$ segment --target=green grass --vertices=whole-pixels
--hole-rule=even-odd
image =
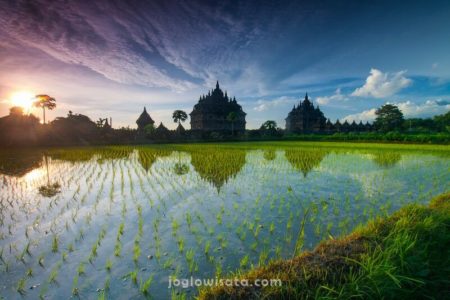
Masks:
[[[301,253],[290,260],[273,261],[265,266],[253,269],[247,273],[237,273],[235,277],[246,279],[251,283],[256,279],[282,279],[282,286],[259,288],[254,286],[244,287],[235,287],[219,286],[200,290],[199,299],[374,299],[433,299],[446,299],[450,293],[450,221],[450,192],[432,200],[428,207],[420,205],[408,205],[387,218],[375,220],[363,227],[357,228],[351,235],[335,240],[329,240],[321,243],[313,251]]]

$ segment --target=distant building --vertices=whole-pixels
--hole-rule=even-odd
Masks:
[[[313,103],[309,99],[306,93],[304,100],[300,102],[297,106],[294,105],[293,109],[289,113],[286,119],[286,131],[294,133],[306,133],[321,132],[325,131],[326,127],[326,121],[327,121],[319,107],[314,107]]]
[[[144,129],[148,124],[154,125],[155,122],[153,120],[147,112],[145,107],[144,106],[144,110],[136,121],[136,123],[138,126],[138,133],[144,133]]]
[[[242,109],[242,108],[237,102],[235,98],[229,98],[226,92],[225,93],[220,89],[218,81],[215,89],[200,97],[198,103],[194,106],[193,110],[190,114],[191,124],[191,128],[193,131],[214,132],[230,132],[233,130],[236,132],[244,132],[246,123],[245,118],[246,114]],[[234,117],[234,121],[231,121],[229,117],[231,112]]]
[[[365,132],[373,130],[373,126],[368,123],[364,125],[361,121],[358,125],[354,120],[350,125],[346,119],[343,124],[338,120],[333,124],[330,119],[326,119],[323,113],[320,109],[319,106],[315,107],[306,94],[304,100],[300,102],[296,107],[295,104],[293,108],[286,118],[286,131],[290,133],[330,133],[328,134],[339,132],[347,133],[350,132]]]

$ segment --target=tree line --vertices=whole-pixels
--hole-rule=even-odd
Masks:
[[[274,120],[267,120],[257,129],[244,131],[245,133],[237,134],[231,125],[231,132],[213,132],[195,133],[184,128],[182,124],[187,120],[188,116],[186,112],[181,110],[174,110],[172,117],[173,121],[178,124],[176,130],[170,130],[161,123],[157,126],[147,125],[143,136],[139,136],[137,130],[128,127],[112,128],[107,119],[100,118],[97,122],[92,121],[88,116],[70,111],[66,117],[58,117],[46,124],[45,112],[56,108],[56,99],[47,95],[37,95],[33,106],[42,109],[43,121],[42,125],[37,117],[31,114],[25,115],[21,107],[12,107],[8,116],[0,118],[0,145],[7,146],[75,145],[110,144],[128,144],[133,143],[166,142],[233,140],[288,139],[337,140],[381,140],[449,143],[450,139],[450,112],[430,118],[411,118],[405,119],[403,114],[399,108],[392,104],[386,104],[375,111],[376,117],[369,132],[361,132],[350,124],[338,132],[331,134],[287,134]],[[225,119],[232,124],[236,120],[236,116],[231,113]]]

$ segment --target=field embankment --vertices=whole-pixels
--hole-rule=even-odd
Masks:
[[[266,266],[256,268],[246,273],[239,273],[234,277],[247,279],[250,284],[246,287],[235,287],[219,286],[200,290],[199,299],[306,299],[329,298],[347,299],[351,298],[370,299],[426,299],[448,299],[450,294],[450,192],[433,199],[428,207],[421,205],[408,205],[386,219],[378,219],[356,230],[351,234],[342,238],[323,242],[312,251],[304,253],[290,260],[273,261]],[[249,285],[256,279],[275,279],[280,278],[284,284],[280,287],[270,287],[258,288]]]

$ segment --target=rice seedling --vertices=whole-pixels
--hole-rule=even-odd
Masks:
[[[198,270],[198,266],[195,260],[195,253],[193,249],[188,249],[190,250],[186,251],[186,255],[185,255],[187,263],[188,263],[189,272],[192,274],[193,272]]]
[[[85,266],[83,262],[82,262],[78,265],[77,270],[78,277],[79,276],[87,274],[85,272]]]
[[[26,293],[25,287],[26,285],[26,278],[20,278],[18,282],[17,281],[16,291],[22,295],[25,295]]]
[[[137,264],[140,256],[141,254],[141,249],[139,243],[139,241],[137,240],[135,240],[133,248],[133,260],[135,264]]]
[[[105,269],[109,272],[111,272],[112,266],[112,261],[109,259],[108,258],[105,265]]]
[[[52,239],[52,252],[58,252],[59,246],[59,239],[57,235],[54,235]]]
[[[3,229],[0,235],[0,260],[3,272],[18,269],[24,270],[21,275],[39,281],[44,273],[48,284],[54,269],[37,273],[33,263],[42,267],[52,266],[58,258],[61,265],[55,280],[75,263],[75,277],[83,275],[83,284],[71,287],[75,296],[84,291],[91,277],[91,267],[84,264],[100,259],[103,255],[103,247],[114,249],[104,263],[103,272],[113,274],[112,266],[118,270],[126,269],[125,274],[135,270],[143,254],[147,257],[155,257],[156,262],[147,259],[152,269],[154,262],[164,268],[155,268],[154,274],[156,279],[170,272],[182,276],[185,267],[195,276],[232,271],[240,267],[241,260],[248,254],[247,269],[251,264],[250,257],[255,257],[260,265],[272,258],[290,257],[292,251],[313,247],[317,241],[329,236],[339,236],[371,218],[390,213],[401,205],[423,201],[444,189],[449,165],[446,159],[427,154],[402,154],[401,169],[392,164],[374,163],[373,145],[356,145],[354,149],[328,151],[316,144],[306,146],[299,142],[274,143],[270,151],[277,148],[274,160],[266,161],[263,154],[269,149],[264,145],[235,144],[213,145],[157,145],[133,147],[120,146],[79,149],[55,149],[60,160],[49,160],[52,175],[61,185],[61,193],[53,199],[36,203],[30,200],[29,191],[43,184],[37,180],[27,180],[0,175],[0,223]],[[181,158],[181,163],[189,166],[189,172],[180,177],[173,172],[173,166]],[[65,294],[63,285],[52,285],[55,294]],[[3,273],[17,283],[21,276],[13,272]],[[174,150],[182,152],[181,156],[159,155]],[[395,189],[398,200],[391,202],[389,195]],[[180,263],[178,253],[184,253],[186,264]],[[189,199],[189,205],[178,211],[185,199]],[[146,232],[147,220],[151,220],[151,232]],[[232,259],[237,253],[242,253],[240,261]],[[136,286],[140,289],[145,282],[143,277]],[[201,251],[205,254],[198,257],[190,256]],[[49,241],[49,249],[44,249],[44,241]],[[99,295],[109,297],[104,288]],[[305,209],[309,206],[311,212],[305,217]],[[1,178],[6,178],[8,185],[2,185]],[[116,295],[118,288],[114,284],[111,288]],[[25,236],[26,242],[16,242]],[[7,298],[15,297],[6,291]],[[109,239],[110,231],[116,234]],[[170,290],[163,296],[170,297]],[[89,256],[80,255],[86,251]]]
[[[149,294],[149,289],[153,280],[154,275],[152,274],[147,280],[143,281],[141,279],[140,283],[139,290],[144,296],[148,296]]]
[[[205,255],[209,255],[211,246],[211,242],[208,240],[205,244],[204,251]]]
[[[44,267],[44,256],[45,255],[41,254],[38,259],[38,263],[43,269]]]

